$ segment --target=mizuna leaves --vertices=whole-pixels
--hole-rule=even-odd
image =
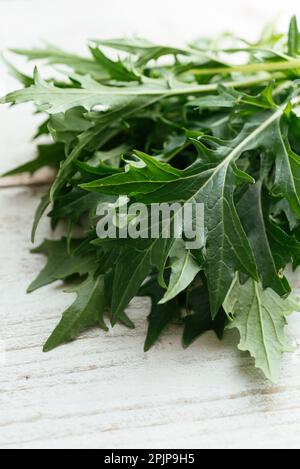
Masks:
[[[35,103],[38,112],[47,114],[35,136],[37,143],[37,158],[7,173],[33,172],[47,165],[57,169],[56,178],[39,205],[33,223],[32,240],[46,209],[53,229],[59,224],[66,227],[64,237],[58,241],[45,240],[34,252],[49,256],[46,265],[29,288],[29,293],[57,281],[74,284],[71,290],[77,298],[66,311],[43,349],[48,351],[75,338],[89,327],[107,328],[108,320],[113,327],[118,322],[130,328],[135,326],[127,315],[127,309],[135,296],[151,297],[151,308],[145,350],[149,350],[172,323],[183,329],[182,343],[186,348],[207,331],[214,331],[221,340],[227,328],[238,328],[241,338],[239,349],[250,352],[259,368],[272,380],[278,380],[282,353],[291,350],[284,334],[287,315],[300,306],[289,298],[291,288],[284,270],[291,262],[296,269],[300,264],[300,130],[299,103],[300,37],[296,18],[293,18],[286,36],[267,31],[255,45],[230,35],[231,48],[223,38],[202,39],[183,47],[153,43],[141,38],[94,40],[89,43],[87,56],[66,52],[54,46],[13,51],[35,62],[42,60],[50,66],[63,66],[63,80],[45,79],[36,69],[32,76],[24,75],[8,62],[9,71],[25,86],[1,99],[2,104]],[[175,222],[185,203],[195,208],[200,203],[205,217],[190,212],[190,223],[201,236],[201,244],[187,244],[188,235],[165,229],[162,215],[155,223],[156,237],[152,232],[151,208],[160,206],[169,209],[170,221]],[[126,216],[119,222],[118,217],[124,204],[131,209],[142,204],[147,214]],[[105,229],[110,222],[115,234],[109,237],[99,235],[99,224]],[[134,230],[135,236],[122,236],[122,227]],[[237,65],[236,53],[245,58],[245,62]],[[43,137],[54,141],[46,144]],[[110,55],[113,48],[118,56]]]
[[[75,338],[86,329],[93,326],[98,326],[105,330],[107,330],[103,317],[104,315],[105,302],[104,281],[104,277],[100,276],[95,280],[91,276],[78,287],[68,290],[68,293],[76,293],[77,297],[76,301],[63,314],[62,319],[44,346],[44,351],[48,352],[58,346]]]

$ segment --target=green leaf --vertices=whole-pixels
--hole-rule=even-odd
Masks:
[[[273,131],[276,156],[276,165],[275,182],[272,191],[275,196],[285,197],[295,214],[300,218],[300,156],[294,153],[290,147],[286,134],[287,130],[286,123],[283,123],[281,128],[279,122],[277,122]]]
[[[94,165],[92,166],[97,166],[102,163],[104,163],[107,165],[114,167],[119,167],[120,163],[120,159],[122,155],[128,151],[129,151],[130,147],[126,144],[122,144],[108,151],[97,151],[94,156],[90,161],[89,159],[89,164]]]
[[[137,151],[133,154],[140,160],[146,164],[138,168],[132,161],[132,164],[129,163],[124,173],[119,174],[92,182],[81,185],[82,189],[93,191],[110,195],[131,195],[151,192],[157,188],[159,189],[165,181],[172,181],[180,178],[182,173],[166,163],[162,163],[155,159],[141,152]]]
[[[91,217],[96,213],[96,209],[98,205],[103,198],[99,194],[95,194],[88,193],[78,188],[73,188],[71,191],[57,198],[55,202],[52,210],[49,215],[55,223],[62,219],[67,219],[72,221],[73,223],[78,224],[84,214],[89,213]]]
[[[83,175],[88,175],[99,176],[99,177],[113,174],[117,174],[121,171],[120,170],[119,168],[114,168],[111,166],[106,165],[103,163],[101,163],[97,166],[93,166],[87,163],[79,161],[75,161],[74,164],[80,170]]]
[[[90,74],[93,78],[98,79],[105,79],[107,75],[100,65],[93,60],[88,58],[78,56],[78,55],[67,52],[53,45],[49,45],[43,48],[38,48],[30,50],[24,49],[11,49],[16,54],[21,55],[26,57],[30,60],[44,60],[51,65],[55,64],[64,65],[70,68],[76,72],[82,74]]]
[[[151,311],[148,320],[149,324],[144,348],[145,352],[149,351],[155,344],[168,325],[180,317],[180,309],[178,300],[174,299],[166,304],[159,304],[160,299],[164,293],[164,289],[160,287],[155,278],[150,280],[143,286],[142,286],[139,292],[139,296],[149,296],[151,299]]]
[[[120,131],[114,127],[116,124],[121,125],[120,118],[125,119],[138,112],[150,105],[156,103],[157,97],[151,99],[147,98],[135,98],[128,103],[123,103],[123,106],[112,111],[102,113],[97,113],[93,117],[96,121],[94,126],[79,134],[77,143],[61,166],[60,170],[50,192],[50,197],[52,201],[54,200],[69,177],[72,172],[72,165],[80,156],[86,147],[93,147],[93,149],[101,150],[109,141],[117,136]],[[111,152],[105,154],[112,156]]]
[[[273,210],[271,214],[275,217],[283,213],[284,213],[288,221],[291,232],[292,231],[299,226],[300,222],[300,220],[295,214],[292,210],[287,200],[283,199],[276,203]]]
[[[90,190],[95,189],[102,193],[134,195],[137,200],[145,203],[170,202],[177,201],[204,203],[205,207],[205,218],[207,238],[206,245],[206,270],[211,298],[212,315],[216,315],[223,301],[232,282],[236,270],[242,271],[257,279],[257,273],[256,264],[246,235],[238,217],[234,203],[234,194],[237,174],[241,177],[241,173],[237,173],[233,164],[244,152],[255,149],[261,145],[265,135],[269,133],[275,124],[282,117],[282,109],[261,114],[246,125],[241,133],[233,141],[223,142],[206,138],[208,142],[215,146],[214,150],[207,147],[200,141],[194,141],[199,153],[199,160],[192,166],[184,171],[174,172],[171,166],[163,166],[158,162],[143,155],[138,156],[147,164],[146,168],[132,169],[132,173],[125,173],[82,186]]]
[[[169,81],[165,79],[151,79],[143,76],[143,81],[140,85],[108,86],[98,82],[88,75],[73,75],[72,78],[82,87],[71,87],[65,88],[56,86],[54,83],[44,81],[39,74],[37,69],[35,69],[34,80],[34,85],[24,89],[10,93],[0,100],[0,104],[10,103],[13,104],[18,104],[32,101],[37,105],[39,110],[45,111],[52,115],[55,114],[64,113],[73,108],[82,107],[88,110],[95,110],[99,112],[118,109],[129,105],[135,102],[136,98],[143,98],[147,97],[149,106],[153,102],[153,98],[160,99],[171,96],[203,93],[209,91],[217,90],[218,84],[193,86],[175,80]],[[246,86],[250,81],[244,80],[236,83],[236,86]],[[229,82],[225,84],[232,87],[235,86],[235,82]]]
[[[29,173],[33,173],[43,167],[47,166],[57,168],[59,165],[60,161],[64,159],[64,148],[61,144],[55,143],[57,144],[41,145],[38,146],[38,155],[36,159],[7,172],[2,176],[12,176],[18,174],[29,172]]]
[[[85,109],[80,107],[76,107],[69,110],[65,113],[51,115],[49,120],[48,127],[52,137],[55,141],[67,144],[67,147],[76,140],[79,135],[87,131],[95,125],[85,117]]]
[[[212,319],[210,309],[209,294],[206,286],[200,286],[192,289],[188,294],[188,304],[189,312],[188,316],[184,319],[183,346],[188,347],[201,336],[208,331],[214,331],[220,340],[223,338],[224,330],[228,320],[222,308],[218,313],[215,319]]]
[[[138,292],[141,286],[151,272],[154,267],[159,270],[164,266],[168,256],[170,248],[170,240],[163,239],[147,240],[140,240],[140,244],[134,243],[129,243],[120,249],[120,254],[114,270],[114,274],[112,288],[111,317],[111,321],[113,325],[115,324],[124,310],[132,299]]]
[[[244,285],[241,285],[238,276],[233,283],[224,304],[224,308],[227,314],[233,318],[229,328],[236,328],[240,331],[241,340],[239,346],[240,351],[249,351],[251,356],[255,358],[256,367],[260,368],[271,381],[277,382],[279,378],[281,367],[281,360],[283,353],[293,351],[286,339],[284,331],[286,323],[286,316],[295,311],[300,311],[298,303],[294,301],[281,299],[277,294],[270,289],[264,290],[260,284],[252,280],[248,280]]]
[[[269,221],[267,225],[268,232],[268,236],[273,255],[277,268],[283,270],[289,263],[293,262],[294,266],[295,260],[300,256],[300,243],[297,239],[295,235],[287,233],[278,225],[273,222]]]
[[[253,186],[249,188],[238,203],[238,212],[251,245],[256,261],[264,288],[272,288],[278,295],[283,296],[291,292],[287,279],[277,269],[272,253],[271,247],[269,243],[262,198],[262,185],[260,181]]]
[[[258,95],[252,96],[245,93],[228,88],[220,84],[218,89],[219,95],[211,95],[199,98],[188,102],[188,106],[201,110],[213,108],[233,108],[237,106],[253,107],[265,109],[272,109],[276,108],[273,98],[272,93],[274,89],[274,84],[272,83]]]
[[[10,74],[17,80],[26,87],[31,86],[34,82],[33,78],[22,73],[12,64],[2,55],[2,59],[6,66]]]
[[[87,280],[78,286],[68,290],[68,293],[76,293],[77,297],[76,301],[63,314],[62,319],[44,346],[44,352],[48,352],[61,345],[76,338],[79,334],[88,328],[97,325],[102,329],[107,330],[106,326],[103,319],[105,304],[104,282],[104,278],[102,275],[95,280],[91,274]]]
[[[96,44],[119,50],[133,54],[138,57],[137,66],[146,65],[149,61],[154,60],[158,60],[160,57],[168,55],[188,55],[192,52],[187,51],[186,49],[154,44],[144,38],[136,37],[126,38],[103,40],[96,40],[94,41]]]
[[[167,291],[163,297],[160,301],[160,304],[164,304],[168,302],[174,298],[191,284],[196,276],[202,268],[198,263],[189,250],[186,249],[185,244],[183,240],[176,240],[170,253],[171,273],[170,279]]]
[[[125,82],[130,81],[139,81],[140,79],[139,75],[135,74],[133,70],[127,69],[122,61],[118,60],[119,61],[114,61],[109,58],[98,48],[90,47],[90,50],[93,56],[96,61],[101,67],[104,70],[109,74],[110,78],[116,80]]]
[[[125,311],[135,295],[150,295],[152,304],[145,350],[151,347],[171,322],[183,327],[183,346],[187,346],[208,330],[213,330],[220,339],[228,322],[241,331],[241,348],[249,350],[259,366],[271,378],[277,378],[281,354],[288,348],[283,332],[287,313],[299,307],[284,299],[291,290],[283,273],[290,262],[295,269],[300,263],[300,90],[298,81],[300,65],[300,44],[297,20],[293,17],[288,36],[276,33],[273,26],[267,28],[259,42],[250,43],[229,33],[212,39],[202,38],[184,47],[152,43],[140,38],[93,41],[85,58],[50,45],[39,49],[16,51],[35,61],[43,60],[47,64],[48,76],[57,77],[57,64],[65,80],[42,79],[36,71],[32,79],[8,64],[9,71],[26,87],[1,99],[0,103],[34,102],[38,113],[47,113],[34,138],[44,137],[36,158],[9,173],[33,172],[47,165],[58,169],[53,185],[40,203],[35,216],[32,233],[33,239],[41,218],[51,203],[50,219],[53,231],[58,225],[67,236],[59,241],[46,241],[35,251],[48,255],[48,262],[28,291],[59,280],[68,284],[75,282],[76,301],[65,313],[60,324],[46,345],[46,350],[72,339],[89,326],[96,325],[106,328],[103,318],[106,312],[112,325],[118,322],[129,328],[135,327]],[[96,213],[99,203],[112,215],[124,200],[131,206],[142,202],[150,209],[154,203],[159,205],[162,213],[167,207],[172,221],[176,222],[184,204],[201,204],[201,220],[191,216],[193,227],[200,221],[201,245],[189,251],[185,243],[187,232],[180,241],[174,225],[167,235],[163,217],[154,223],[158,231],[152,240],[149,228],[150,212],[128,217],[125,224],[141,238],[130,236],[125,239],[116,217],[117,233],[108,239],[97,238],[99,224],[107,223],[107,218]],[[108,54],[106,48],[113,48],[121,53]],[[240,54],[244,59],[243,65],[237,65]]]
[[[44,81],[36,69],[35,74],[35,84],[25,89],[8,94],[1,102],[17,104],[33,101],[41,110],[46,111],[50,114],[55,114],[64,113],[73,108],[82,107],[88,110],[96,109],[104,111],[111,110],[130,104],[138,97],[149,96],[149,100],[154,96],[162,96],[169,90],[166,82],[158,80],[153,80],[141,85],[128,87],[106,86],[94,80],[89,76],[74,75],[74,79],[81,85],[81,88],[60,88],[51,83]]]
[[[293,16],[291,20],[290,25],[288,37],[288,54],[293,57],[297,57],[299,53],[300,43],[300,34],[298,28],[297,20],[296,16]]]
[[[46,211],[50,204],[50,197],[49,190],[42,198],[39,205],[38,206],[35,213],[34,220],[31,233],[31,242],[34,243],[37,230],[39,224],[41,219]]]

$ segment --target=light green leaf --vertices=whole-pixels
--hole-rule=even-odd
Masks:
[[[240,217],[249,240],[253,251],[260,274],[261,280],[265,288],[271,287],[278,295],[283,296],[290,293],[291,290],[287,280],[280,271],[276,267],[275,261],[272,254],[272,250],[268,239],[267,228],[265,220],[266,215],[264,211],[264,203],[261,182],[258,182],[247,190],[239,202],[237,208]]]
[[[101,193],[134,195],[141,202],[149,203],[178,201],[204,203],[205,207],[205,218],[207,238],[206,255],[206,271],[208,278],[211,301],[212,315],[216,314],[220,307],[232,282],[236,269],[249,273],[253,278],[257,278],[256,266],[251,249],[237,214],[233,199],[236,180],[238,173],[234,168],[233,163],[246,151],[259,147],[266,133],[282,115],[282,109],[260,114],[255,120],[248,123],[236,139],[226,142],[205,138],[216,148],[212,151],[200,141],[194,142],[199,151],[199,160],[187,170],[175,173],[171,167],[162,166],[152,158],[152,167],[144,156],[139,155],[148,166],[144,169],[133,169],[133,177],[128,173],[117,175],[82,187],[97,190]]]
[[[296,16],[293,16],[291,20],[290,25],[288,37],[288,54],[293,57],[297,57],[299,53],[300,43],[300,34],[298,28],[297,20]]]
[[[57,168],[61,160],[64,159],[64,149],[63,145],[58,143],[54,144],[44,145],[39,145],[37,149],[38,153],[37,158],[14,169],[9,171],[2,176],[12,176],[14,175],[28,172],[29,173],[33,173],[45,166]]]

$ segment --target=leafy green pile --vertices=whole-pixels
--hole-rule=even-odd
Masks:
[[[48,255],[48,264],[29,288],[30,292],[58,280],[73,281],[77,300],[64,313],[61,321],[44,347],[45,352],[73,339],[88,327],[95,326],[107,330],[107,324],[121,323],[130,328],[135,327],[124,311],[135,296],[148,296],[153,299],[145,350],[150,349],[169,323],[175,322],[183,326],[183,346],[187,347],[206,331],[213,330],[221,339],[226,328],[238,328],[241,338],[239,349],[251,352],[258,367],[272,380],[278,380],[282,353],[291,350],[284,333],[287,315],[300,308],[289,296],[292,291],[283,270],[290,262],[296,269],[300,264],[300,87],[300,38],[296,18],[292,18],[288,38],[268,28],[258,43],[252,44],[228,34],[212,40],[204,38],[182,48],[154,44],[139,38],[90,41],[90,58],[79,57],[51,46],[41,49],[13,51],[35,61],[44,59],[57,77],[57,66],[63,67],[63,79],[42,79],[36,68],[33,79],[21,73],[8,63],[11,72],[25,85],[24,89],[9,94],[0,102],[16,104],[33,101],[39,112],[46,112],[47,118],[38,131],[36,138],[51,136],[54,143],[39,145],[36,159],[8,173],[34,172],[44,166],[58,168],[55,181],[38,208],[34,222],[32,239],[42,216],[51,205],[49,216],[53,230],[62,220],[67,222],[66,237],[58,241],[47,240],[34,252]],[[120,196],[128,196],[130,203],[141,202],[146,204],[179,202],[202,203],[205,208],[205,245],[200,249],[188,250],[184,242],[173,237],[154,239],[98,239],[94,220],[99,203],[116,204]],[[73,234],[79,224],[82,234],[80,239]],[[114,55],[107,53],[109,49],[119,51]]]

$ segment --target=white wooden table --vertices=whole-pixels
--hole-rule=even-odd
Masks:
[[[142,353],[149,304],[147,300],[135,300],[128,311],[137,326],[132,332],[118,326],[107,334],[97,330],[88,331],[77,341],[47,354],[42,354],[41,347],[59,319],[61,311],[71,303],[72,295],[61,294],[61,284],[56,284],[31,295],[25,295],[26,287],[44,263],[44,259],[30,254],[29,234],[33,213],[43,188],[0,188],[0,282],[1,288],[0,311],[0,448],[287,448],[300,448],[300,349],[284,358],[282,378],[277,386],[270,385],[253,366],[248,354],[240,354],[235,348],[237,337],[234,332],[228,333],[222,344],[211,334],[207,334],[185,352],[180,347],[180,328],[170,328],[155,348],[147,354]],[[133,17],[129,14],[126,22],[120,12],[114,24],[108,23],[118,1],[111,0],[104,21],[102,2],[83,20],[81,1],[78,9],[75,1],[69,16],[55,17],[53,2],[35,2],[18,1],[0,2],[0,45],[32,45],[41,36],[78,48],[82,37],[109,36],[144,30],[144,34],[162,40],[174,37],[178,25],[181,38],[188,29],[188,38],[200,32],[198,24],[208,32],[208,23],[218,11],[213,27],[220,31],[226,25],[240,30],[258,28],[258,18],[266,19],[264,7],[253,1],[243,10],[241,1],[225,3],[238,5],[235,23],[221,6],[212,5],[212,11],[189,17],[183,10],[182,17],[187,26],[181,23],[179,2],[172,1],[174,16],[167,15],[168,2],[158,10],[149,9],[144,16],[139,5]],[[33,147],[29,140],[37,120],[30,116],[30,106],[14,110],[0,109],[1,132],[0,141],[1,173],[32,156]],[[288,332],[294,345],[300,345],[300,315],[294,315],[290,321]],[[15,86],[1,70],[1,93]],[[50,236],[48,221],[44,219],[38,237]],[[300,288],[300,276],[295,275],[294,284]],[[157,31],[150,27],[157,15]],[[66,2],[60,2],[61,8],[66,9]],[[296,2],[284,2],[292,7]],[[167,21],[167,32],[162,28]]]

